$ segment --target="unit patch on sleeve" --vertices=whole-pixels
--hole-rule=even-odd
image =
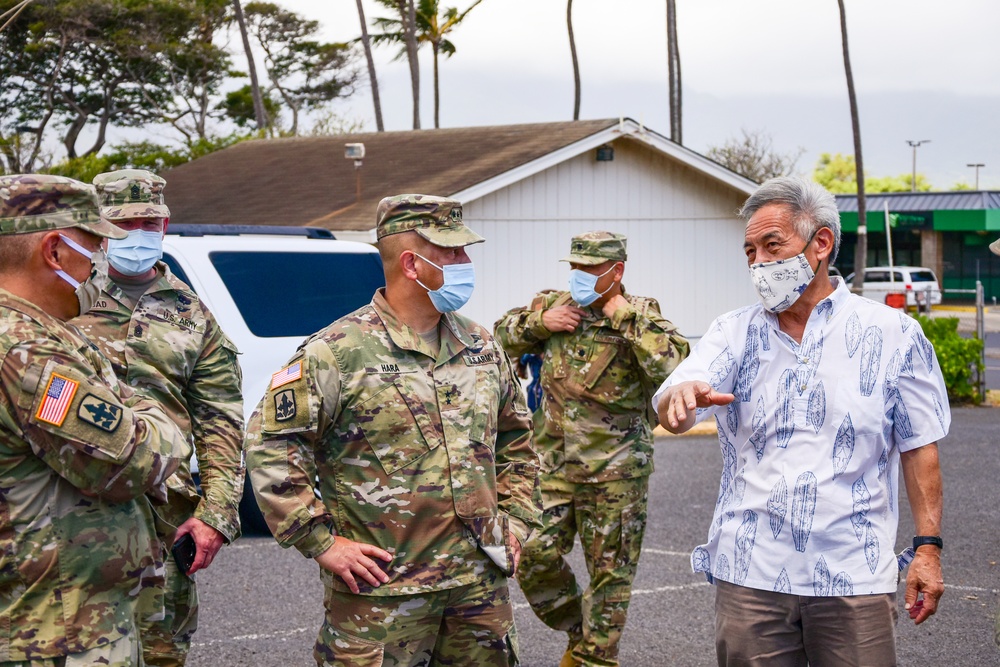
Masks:
[[[79,383],[61,375],[53,373],[46,387],[45,395],[38,408],[35,417],[39,420],[61,427],[64,421],[79,385]]]
[[[81,402],[77,412],[78,419],[92,425],[99,429],[110,433],[115,431],[121,423],[122,417],[122,408],[107,402],[91,394],[87,394]]]
[[[277,372],[272,375],[271,388],[272,390],[300,379],[302,376],[302,363],[299,361]]]
[[[295,395],[294,389],[287,389],[273,395],[275,415],[275,421],[282,422],[290,420],[297,414]]]

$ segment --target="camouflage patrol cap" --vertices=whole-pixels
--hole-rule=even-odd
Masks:
[[[98,174],[93,181],[100,198],[102,213],[107,220],[125,220],[135,218],[167,218],[170,214],[169,208],[164,204],[163,189],[167,183],[164,179],[146,170],[127,169]]]
[[[97,196],[92,186],[66,177],[38,174],[0,176],[0,235],[10,235],[76,227],[99,236],[116,239],[126,238],[128,234],[101,217]]]
[[[627,240],[624,235],[603,231],[593,231],[574,236],[571,241],[571,254],[560,261],[584,265],[597,265],[609,261],[626,261],[627,257],[626,249]]]
[[[460,202],[440,197],[415,194],[407,194],[383,198],[377,207],[377,239],[412,230],[435,245],[447,248],[461,247],[482,242],[486,240],[466,227],[462,219],[462,206]]]
[[[996,239],[989,247],[994,254],[1000,255],[1000,239]]]

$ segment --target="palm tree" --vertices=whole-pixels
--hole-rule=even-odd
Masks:
[[[573,120],[579,120],[579,116],[581,97],[581,83],[580,78],[579,65],[575,43],[572,21],[572,8],[573,0],[568,0],[567,5],[567,22],[572,61],[574,74],[574,85],[575,87]]]
[[[853,288],[858,291],[862,290],[867,257],[867,239],[865,191],[859,118],[855,91],[849,55],[847,27],[844,0],[838,0],[842,37],[842,47],[851,113],[856,167],[858,219],[857,243],[855,252]]]
[[[671,140],[679,144],[682,143],[682,97],[681,74],[676,24],[676,9],[675,0],[667,0],[667,37],[668,59],[669,89],[670,135]]]
[[[469,12],[483,1],[476,0],[462,13],[455,7],[445,9],[443,15],[439,15],[439,0],[421,0],[418,22],[421,32],[419,39],[430,43],[432,48],[434,75],[434,127],[439,128],[439,108],[440,104],[439,83],[439,54],[443,52],[447,58],[455,54],[455,46],[446,36],[461,23]]]
[[[432,49],[434,64],[434,127],[439,128],[440,93],[439,88],[439,55],[444,54],[447,58],[455,53],[456,47],[447,37],[482,0],[474,0],[466,10],[460,11],[456,8],[447,8],[442,11],[439,0],[419,0],[415,15],[417,30],[415,35],[417,44],[429,43]],[[376,44],[406,42],[407,36],[402,28],[404,20],[394,18],[376,18],[375,23],[383,32],[372,35],[372,39]],[[397,9],[396,0],[377,0],[383,5]],[[402,50],[395,58],[400,59],[408,51]]]
[[[371,43],[367,29],[367,23],[363,8],[362,0],[357,0],[357,6],[361,28],[361,38],[367,62],[375,112],[377,131],[381,132],[384,131],[379,92],[374,61],[371,48]]]
[[[254,108],[256,124],[259,131],[263,131],[268,126],[268,120],[261,93],[247,30],[246,23],[240,0],[233,0],[234,11],[239,27],[248,63],[248,69],[251,82],[251,90]]]

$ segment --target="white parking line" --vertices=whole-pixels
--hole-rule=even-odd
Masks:
[[[317,627],[306,628],[305,627],[286,630],[268,633],[256,633],[231,637],[226,639],[215,639],[204,641],[194,641],[193,646],[207,646],[219,644],[226,644],[244,641],[278,639],[282,640],[309,632],[317,632]]]

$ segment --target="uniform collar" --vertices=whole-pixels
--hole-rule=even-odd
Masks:
[[[194,292],[171,272],[167,264],[162,261],[158,261],[155,266],[157,273],[157,278],[144,294],[149,294],[166,291],[171,291],[184,294],[191,298],[195,296]],[[122,290],[113,278],[109,277],[107,294],[120,303],[126,304],[127,300]]]
[[[371,305],[381,320],[394,344],[402,349],[418,352],[436,360],[436,366],[450,360],[468,348],[476,349],[482,347],[481,339],[477,342],[459,323],[454,313],[443,314],[440,321],[440,352],[436,355],[413,329],[398,319],[385,298],[385,287],[378,289],[373,297]]]

